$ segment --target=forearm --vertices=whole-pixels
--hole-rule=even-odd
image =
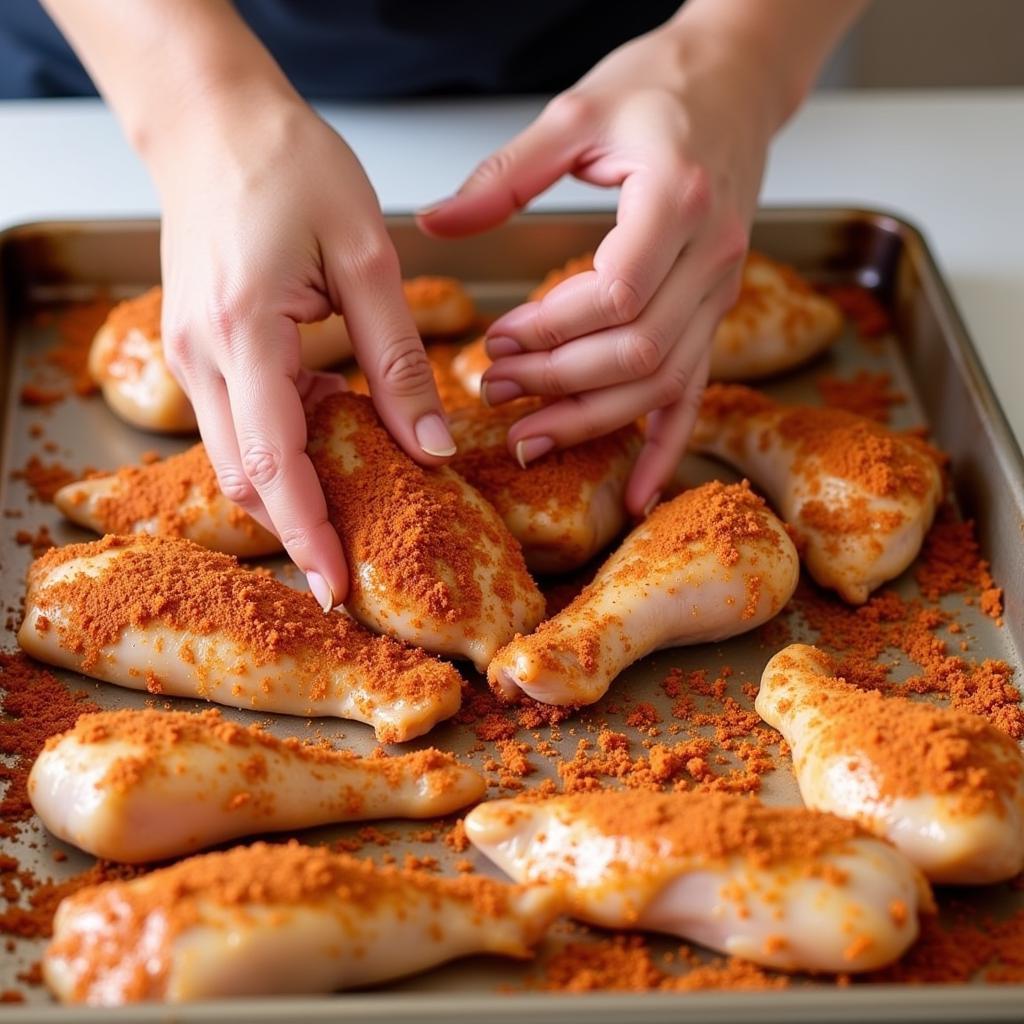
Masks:
[[[226,96],[249,95],[254,101],[265,95],[294,96],[294,91],[270,55],[227,0],[71,0],[42,0],[47,9],[84,64],[99,89],[119,119],[133,147],[148,162],[160,148],[161,141],[174,136],[177,126],[215,114],[220,100]]]
[[[700,46],[736,52],[750,60],[763,74],[764,95],[760,98],[770,104],[770,116],[778,128],[796,110],[813,85],[827,56],[867,5],[870,0],[690,0],[662,30],[675,40],[680,48],[692,50],[695,42]]]

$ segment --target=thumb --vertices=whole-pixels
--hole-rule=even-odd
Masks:
[[[501,224],[573,168],[582,146],[580,137],[564,130],[549,106],[528,128],[477,166],[456,194],[417,213],[418,224],[426,234],[441,237],[456,237],[483,231]]]

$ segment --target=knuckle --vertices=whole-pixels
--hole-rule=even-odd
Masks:
[[[239,469],[223,467],[217,470],[218,482],[222,493],[227,500],[237,505],[244,507],[252,506],[257,501],[257,493],[251,481]]]
[[[560,131],[569,132],[583,127],[593,121],[595,112],[595,103],[580,91],[570,90],[557,95],[547,103],[542,116]]]
[[[539,390],[543,395],[560,396],[566,393],[567,388],[564,382],[565,371],[564,360],[557,358],[557,354],[560,350],[556,349],[551,356],[543,360],[540,371]]]
[[[542,301],[537,311],[534,327],[539,346],[543,349],[555,351],[560,345],[563,340],[559,331],[550,319],[550,315]]]
[[[390,239],[385,231],[369,231],[361,238],[350,240],[348,247],[348,258],[351,272],[360,277],[368,279],[393,278],[397,280],[400,276],[399,260]]]
[[[618,347],[618,359],[621,370],[630,378],[644,378],[654,373],[661,364],[663,349],[661,340],[655,331],[631,333],[621,340]]]
[[[477,165],[470,177],[470,181],[484,183],[489,183],[493,181],[500,181],[506,177],[512,168],[514,161],[514,157],[510,148],[506,147],[492,153]]]
[[[384,350],[379,368],[379,378],[384,387],[395,394],[405,396],[417,394],[429,388],[433,380],[432,370],[418,338],[409,338],[392,344]]]
[[[261,441],[251,443],[245,447],[242,453],[242,464],[244,472],[252,485],[258,489],[271,483],[278,478],[281,472],[283,461],[280,452],[267,442]]]
[[[305,549],[313,546],[314,536],[314,530],[300,525],[291,525],[279,531],[279,539],[286,550],[294,552],[299,549]]]
[[[636,319],[643,310],[644,304],[639,290],[626,275],[618,274],[600,291],[605,305],[604,316],[616,323],[628,323]]]
[[[714,198],[714,188],[710,174],[703,168],[690,166],[683,176],[685,182],[682,189],[676,194],[680,212],[684,218],[698,220],[708,215],[712,209]]]
[[[685,370],[677,368],[669,368],[658,377],[654,393],[655,408],[663,408],[679,401],[685,394],[689,377]]]
[[[180,381],[185,374],[194,366],[195,360],[194,347],[191,338],[191,332],[186,324],[182,321],[166,321],[162,327],[162,342],[164,359],[171,373]]]
[[[730,215],[720,229],[719,255],[723,268],[738,265],[744,260],[749,244],[748,232],[742,220],[737,215]]]

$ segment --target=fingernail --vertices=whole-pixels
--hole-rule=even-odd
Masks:
[[[489,381],[483,380],[481,384],[481,399],[486,406],[490,407],[504,403],[520,397],[524,394],[523,388],[515,382],[507,380]]]
[[[488,336],[485,342],[485,347],[488,354],[492,359],[496,359],[519,354],[523,351],[521,346],[513,338],[505,336]]]
[[[541,457],[550,451],[555,447],[555,442],[549,437],[540,436],[521,440],[515,444],[516,458],[522,469],[526,469],[528,463]]]
[[[318,573],[310,570],[307,574],[307,581],[310,591],[325,613],[329,613],[335,605],[334,597],[332,589],[325,579]]]
[[[453,196],[448,196],[432,202],[416,211],[416,216],[428,216],[450,201]]]
[[[416,438],[422,449],[426,454],[437,457],[447,457],[455,454],[457,447],[444,420],[439,414],[432,412],[424,415],[416,422],[414,430]]]
[[[644,518],[648,517],[658,504],[661,498],[661,491],[656,491],[649,499],[645,506],[644,505],[643,514]]]

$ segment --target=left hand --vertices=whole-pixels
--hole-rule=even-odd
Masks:
[[[573,87],[553,99],[526,130],[482,163],[455,196],[419,214],[423,230],[438,236],[460,236],[497,226],[566,174],[597,186],[621,186],[616,222],[595,253],[595,270],[566,280],[538,302],[525,303],[498,319],[488,330],[488,350],[494,362],[483,377],[487,401],[494,405],[526,394],[552,397],[552,403],[518,421],[509,432],[509,447],[523,464],[552,450],[599,436],[646,416],[645,442],[626,491],[626,504],[634,516],[649,511],[674,472],[691,432],[708,372],[711,340],[719,320],[735,301],[769,141],[785,114],[748,44],[688,25],[684,16],[616,50]]]

